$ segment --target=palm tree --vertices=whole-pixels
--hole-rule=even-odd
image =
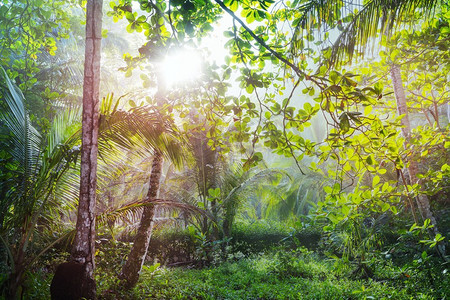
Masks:
[[[249,199],[253,198],[263,187],[262,182],[267,182],[274,181],[275,178],[280,179],[289,178],[289,175],[285,171],[278,169],[271,169],[271,168],[259,170],[249,170],[245,171],[241,165],[237,165],[237,166],[229,168],[222,175],[220,183],[222,194],[220,203],[223,211],[222,230],[225,239],[231,237],[232,229],[234,223],[238,212],[240,208],[248,204]],[[262,198],[256,201],[262,202]]]
[[[147,201],[151,203],[144,207],[139,226],[132,248],[125,265],[123,266],[120,278],[125,281],[126,288],[132,287],[137,283],[141,269],[146,257],[150,240],[152,234],[155,210],[155,203],[153,203],[157,198],[158,193],[163,161],[161,152],[157,151],[154,156],[151,171],[147,196]]]
[[[405,145],[410,144],[411,128],[405,93],[401,76],[400,66],[395,64],[390,67],[390,76],[391,74],[393,88],[397,106],[398,116],[402,115],[405,116],[401,119],[402,127],[402,132],[405,139]],[[431,231],[433,238],[439,233],[436,219],[432,213],[428,197],[426,194],[419,194],[416,198],[419,211],[423,221],[429,219],[432,226]],[[417,177],[418,171],[418,163],[413,159],[411,160],[407,160],[409,165],[407,167],[409,179],[411,185],[420,182],[419,178]],[[439,243],[437,247],[439,255],[445,258],[445,247],[443,243]]]
[[[5,100],[8,110],[1,115],[1,122],[5,124],[0,142],[7,151],[1,153],[1,159],[8,163],[2,164],[0,189],[2,196],[0,206],[1,210],[0,238],[8,253],[12,268],[8,285],[2,288],[10,295],[14,295],[24,279],[24,273],[37,258],[57,242],[65,238],[67,233],[51,243],[36,255],[28,255],[31,251],[29,240],[37,236],[36,224],[48,220],[47,226],[52,226],[54,220],[59,220],[62,213],[60,201],[75,201],[78,176],[71,176],[80,170],[73,167],[80,151],[80,110],[71,108],[53,120],[53,127],[46,138],[42,137],[32,125],[23,103],[24,97],[2,70],[6,85],[1,94]],[[173,130],[173,122],[168,118],[164,118],[152,107],[139,107],[126,111],[118,109],[118,102],[113,106],[113,94],[103,99],[100,109],[99,132],[99,148],[104,160],[110,161],[109,155],[114,147],[129,150],[140,146],[142,154],[148,154],[141,149],[158,149],[160,154],[165,156],[179,166],[182,161],[179,133]],[[141,210],[153,205],[164,205],[193,211],[191,207],[165,199],[155,199],[151,202],[145,199],[124,204],[116,210],[109,210],[100,215],[96,214],[96,220],[101,221],[114,219],[123,214]],[[12,176],[13,173],[20,176]]]
[[[5,109],[0,115],[0,122],[4,124],[5,135],[0,138],[2,146],[2,157],[8,163],[2,164],[0,171],[1,180],[0,187],[2,194],[0,200],[0,213],[2,217],[0,225],[0,239],[3,247],[7,251],[10,269],[7,285],[2,288],[8,298],[14,298],[18,289],[22,285],[25,272],[39,256],[45,252],[54,242],[43,249],[34,249],[33,241],[39,236],[40,232],[35,228],[38,224],[49,228],[59,218],[61,211],[57,209],[63,201],[74,196],[71,187],[75,184],[68,169],[75,164],[79,149],[79,115],[76,108],[61,114],[54,119],[50,132],[44,138],[32,124],[24,104],[24,97],[22,93],[11,81],[4,70],[0,68],[6,87],[1,88],[1,95],[4,101]],[[30,254],[37,250],[41,251],[35,255]]]
[[[165,156],[177,166],[181,166],[183,159],[182,137],[176,129],[172,119],[168,116],[161,114],[156,107],[145,106],[137,107],[128,112],[117,110],[117,104],[112,112],[105,117],[101,127],[102,139],[110,141],[125,147],[129,145],[140,145],[144,144],[153,156],[153,161],[149,181],[149,185],[147,195],[140,222],[131,251],[119,277],[124,281],[127,288],[134,286],[139,278],[139,274],[145,259],[152,233],[156,205],[169,205],[182,207],[183,206],[168,200],[160,201],[158,197],[163,160]]]
[[[214,189],[218,187],[218,182],[221,165],[219,159],[220,153],[208,144],[209,139],[206,134],[207,130],[203,128],[207,125],[201,122],[197,127],[190,130],[189,135],[189,143],[193,157],[194,162],[195,161],[193,174],[195,174],[194,178],[197,188],[197,192],[201,202],[202,202],[205,210],[210,210],[213,220],[217,221],[218,215],[217,200],[214,196],[210,202],[209,199],[209,190]],[[211,225],[207,216],[204,215],[201,226],[201,231],[203,234],[207,234]],[[213,230],[216,238],[219,238],[218,233],[217,226],[213,224]],[[193,124],[196,124],[198,120],[195,120],[193,116],[190,117]]]
[[[275,182],[262,183],[260,190],[263,204],[261,215],[266,218],[275,217],[282,221],[291,220],[301,216],[307,215],[311,207],[323,198],[321,191],[323,190],[324,178],[318,173],[311,172],[304,174],[291,170],[287,172],[291,175],[284,180],[278,180]]]

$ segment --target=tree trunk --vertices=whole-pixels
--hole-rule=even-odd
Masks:
[[[95,282],[93,278],[95,250],[95,218],[97,166],[98,141],[99,101],[100,72],[102,12],[102,6],[103,0],[88,0],[86,8],[86,37],[83,92],[82,146],[81,157],[80,192],[76,230],[76,234],[71,256],[71,261],[78,262],[84,266],[84,275],[79,288],[82,290],[82,297],[89,299],[96,299],[96,291]]]
[[[10,276],[7,282],[6,300],[7,299],[21,299],[22,297],[18,293],[21,289],[21,287],[23,283],[23,277],[25,268],[23,262],[23,257],[22,260],[18,261],[16,259],[15,264],[15,270]]]
[[[144,207],[138,230],[135,238],[134,243],[127,260],[123,268],[119,278],[123,280],[125,284],[125,288],[131,288],[135,286],[139,278],[139,274],[141,270],[146,257],[152,233],[155,206],[151,204]],[[147,197],[148,200],[151,201],[157,198],[162,170],[163,157],[161,152],[157,151],[154,156],[152,166]]]
[[[391,67],[390,72],[398,111],[398,115],[405,115],[402,119],[402,132],[405,139],[405,144],[409,145],[411,129],[405,94],[401,77],[400,66],[394,64]],[[438,233],[437,222],[431,211],[430,204],[427,196],[423,194],[419,194],[417,197],[417,202],[420,213],[423,220],[429,219],[431,224],[435,226],[430,230],[433,237]],[[407,159],[409,164],[408,169],[410,184],[413,185],[417,183],[421,185],[421,180],[417,179],[418,167],[417,162],[413,159]],[[443,244],[439,244],[438,247],[438,251],[441,256],[445,257],[445,248]]]
[[[6,297],[8,299],[18,299],[22,298],[18,293],[22,286],[24,278],[23,279],[24,272],[26,268],[25,255],[28,232],[33,229],[29,225],[29,219],[25,218],[23,227],[21,228],[22,234],[20,241],[17,248],[17,252],[13,254],[14,265],[14,269],[11,275],[10,275],[7,283],[8,287]]]

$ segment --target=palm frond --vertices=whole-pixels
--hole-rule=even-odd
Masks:
[[[170,210],[174,209],[181,210],[186,213],[190,214],[194,214],[207,215],[205,211],[195,206],[185,203],[173,200],[167,199],[156,199],[150,200],[146,198],[146,199],[131,202],[123,205],[117,208],[111,208],[97,215],[97,223],[100,225],[110,224],[114,224],[119,221],[131,224],[139,221],[143,208],[146,206],[154,205],[159,207],[163,207]]]
[[[217,186],[217,183],[220,165],[219,160],[219,153],[208,144],[209,139],[206,134],[207,130],[201,130],[198,128],[189,131],[189,145],[195,164],[195,181],[198,187],[198,192],[204,197],[208,197],[207,192],[209,188]]]
[[[24,104],[24,96],[18,87],[14,85],[3,68],[1,68],[1,74],[6,84],[6,88],[2,90],[2,95],[6,102],[7,106],[7,112],[0,112],[0,116],[12,134],[11,137],[12,147],[11,151],[12,155],[16,161],[20,162],[20,166],[27,171],[30,177],[37,163],[38,163],[41,143],[41,137],[37,130],[32,125],[25,107]]]
[[[81,119],[81,109],[68,109],[57,115],[54,119],[46,140],[46,147],[42,154],[42,161],[36,181],[36,191],[40,191],[36,195],[36,199],[48,199],[45,201],[40,201],[40,206],[45,207],[40,214],[41,220],[45,220],[49,225],[53,225],[55,218],[59,219],[61,215],[67,214],[75,208],[79,192],[79,166],[77,159],[80,151]],[[51,193],[47,197],[46,193]]]
[[[281,169],[265,169],[261,171],[260,171],[253,175],[241,182],[237,185],[230,191],[228,192],[226,197],[224,198],[223,203],[225,204],[229,201],[230,201],[240,192],[244,189],[250,188],[256,184],[259,184],[263,178],[264,179],[266,180],[269,178],[278,175],[289,177],[289,174],[285,171]]]
[[[384,36],[389,36],[392,30],[401,24],[405,24],[414,25],[414,19],[406,20],[409,15],[417,10],[421,11],[422,17],[429,18],[434,12],[441,2],[440,0],[373,0],[365,1],[355,0],[351,1],[333,0],[312,0],[310,1],[294,1],[296,12],[299,16],[294,20],[295,25],[291,48],[291,52],[295,55],[302,51],[304,32],[311,34],[316,28],[320,33],[327,32],[330,28],[335,28],[337,23],[341,26],[343,20],[349,21],[347,25],[341,28],[342,31],[332,46],[332,52],[330,64],[342,64],[346,59],[350,61],[356,53],[363,55],[369,48],[373,48],[376,43],[370,43],[374,38]]]
[[[344,6],[344,1],[340,0],[317,0],[303,1],[295,0],[292,5],[295,9],[296,15],[297,16],[294,22],[294,42],[292,46],[291,51],[301,50],[301,47],[295,48],[304,36],[304,32],[310,33],[316,29],[321,30],[326,25],[332,26],[335,19],[341,16],[342,7]]]
[[[11,237],[10,241],[11,245],[17,242],[21,245],[10,246],[14,251],[26,253],[30,247],[35,247],[34,238],[39,236],[37,228],[41,228],[48,224],[54,224],[60,217],[61,200],[60,196],[62,192],[66,198],[67,190],[62,183],[67,172],[76,160],[79,148],[75,147],[79,142],[80,114],[75,110],[64,113],[55,118],[50,131],[44,139],[32,125],[25,107],[23,95],[7,76],[6,72],[2,69],[1,75],[7,85],[1,89],[2,97],[5,101],[6,110],[0,113],[0,117],[10,132],[8,138],[10,143],[6,150],[10,155],[17,168],[12,170],[14,175],[8,184],[11,189],[1,198],[3,219],[2,234],[6,234]],[[76,187],[78,179],[75,184],[72,179],[71,184]]]
[[[31,210],[29,203],[24,203],[27,201],[35,201],[31,199],[34,189],[32,185],[39,169],[40,163],[41,144],[42,140],[40,134],[32,125],[24,104],[24,97],[19,88],[14,85],[3,68],[1,68],[0,73],[6,85],[1,91],[1,95],[6,103],[6,111],[0,112],[0,118],[6,126],[10,132],[8,139],[9,144],[6,150],[11,156],[18,166],[17,171],[19,175],[14,178],[13,188],[7,194],[7,199],[5,205],[1,205],[5,208],[14,203],[18,204],[15,214],[20,215],[20,209]]]
[[[262,187],[261,197],[263,206],[261,207],[262,211],[262,216],[265,218],[274,218],[280,215],[280,208],[284,203],[285,199],[284,192],[280,191],[280,187],[269,184]],[[281,190],[285,187],[281,186]]]
[[[332,63],[344,61],[346,56],[350,61],[356,53],[364,54],[370,44],[369,41],[377,36],[389,36],[394,28],[405,22],[405,17],[416,10],[420,8],[423,17],[428,18],[433,14],[440,1],[440,0],[374,0],[365,2],[362,8],[353,15],[351,21],[339,36],[332,48]],[[412,26],[412,20],[408,23]]]
[[[143,146],[148,150],[144,155],[154,152],[156,148],[167,158],[177,166],[181,166],[184,159],[183,137],[178,131],[172,119],[168,116],[161,114],[155,107],[149,106],[142,106],[133,108],[128,111],[119,109],[118,105],[120,98],[116,100],[117,102],[113,105],[112,94],[103,99],[102,110],[102,116],[99,129],[101,133],[99,143],[106,149],[113,143],[125,149],[130,149],[137,146]]]

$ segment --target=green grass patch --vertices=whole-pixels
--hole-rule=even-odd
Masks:
[[[218,266],[203,269],[171,268],[145,268],[142,273],[141,278],[136,288],[128,292],[121,291],[117,288],[110,292],[99,291],[102,295],[101,299],[114,299],[118,298],[129,299],[436,299],[440,298],[432,288],[424,285],[414,289],[414,284],[408,284],[408,280],[414,280],[406,277],[401,280],[397,278],[378,280],[363,280],[351,279],[351,268],[339,262],[320,258],[312,252],[306,251],[278,251],[242,259],[236,262],[227,262]]]

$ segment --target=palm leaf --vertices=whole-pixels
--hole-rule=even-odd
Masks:
[[[46,147],[42,154],[42,161],[36,181],[36,199],[46,199],[46,201],[40,201],[41,209],[40,218],[51,224],[56,216],[57,220],[62,213],[68,213],[62,208],[74,208],[79,192],[79,165],[77,161],[80,149],[81,115],[81,109],[75,109],[71,108],[57,115],[54,119],[46,140]]]
[[[0,117],[11,134],[8,137],[8,148],[6,149],[18,165],[18,175],[14,179],[14,188],[7,193],[6,202],[3,206],[4,209],[8,207],[13,203],[17,203],[15,214],[21,215],[20,210],[30,211],[32,206],[28,205],[27,201],[32,201],[33,189],[32,184],[39,169],[40,159],[41,136],[32,125],[24,105],[24,97],[21,91],[12,82],[5,71],[2,67],[0,70],[1,76],[4,80],[6,87],[1,89],[1,95],[6,103],[6,111],[0,112]],[[6,211],[2,212],[6,214]]]
[[[34,167],[38,161],[40,151],[41,137],[37,130],[32,126],[28,116],[28,114],[24,106],[24,97],[22,93],[12,82],[7,75],[5,70],[1,68],[1,74],[6,84],[6,88],[2,90],[2,95],[6,102],[7,106],[7,112],[0,112],[0,115],[7,127],[11,131],[12,135],[11,137],[12,147],[11,152],[16,161],[20,162],[21,167],[31,176],[31,172],[35,169]]]
[[[340,0],[314,0],[304,2],[298,1],[296,7],[300,16],[296,18],[291,50],[294,54],[298,54],[302,49],[304,31],[310,34],[316,28],[321,32],[325,32],[336,26],[333,24],[341,19],[348,19],[349,21],[333,44],[330,64],[343,63],[346,59],[351,60],[356,53],[363,54],[370,48],[374,47],[375,43],[369,43],[373,38],[390,35],[391,31],[401,24],[406,24],[405,19],[412,13],[417,10],[421,11],[422,17],[429,18],[434,12],[441,2],[440,0],[382,0],[354,1],[348,2]],[[409,22],[410,26],[414,25],[414,19],[410,17]]]
[[[160,114],[156,107],[148,106],[142,106],[133,108],[128,111],[118,109],[118,105],[120,98],[116,100],[117,102],[113,105],[112,95],[103,99],[104,105],[102,105],[102,118],[100,124],[101,139],[99,147],[106,149],[113,143],[124,149],[136,148],[138,146],[144,146],[148,151],[142,155],[148,155],[149,152],[152,153],[157,149],[167,158],[177,166],[181,166],[184,159],[183,137],[178,131],[173,121],[170,117]]]
[[[280,175],[284,176],[289,177],[289,174],[283,170],[279,169],[266,169],[258,172],[250,176],[248,174],[248,179],[243,176],[240,177],[241,181],[236,185],[228,192],[223,200],[224,206],[230,201],[235,201],[237,196],[242,190],[247,189],[259,184],[263,179],[267,180],[267,179],[276,175]]]
[[[185,203],[177,201],[166,199],[156,199],[150,200],[146,198],[146,199],[135,201],[128,203],[116,208],[111,208],[97,215],[97,224],[102,225],[110,224],[114,224],[119,221],[131,224],[140,221],[140,216],[145,206],[153,205],[163,207],[170,210],[174,209],[181,210],[189,214],[194,214],[207,215],[207,213],[195,206]]]
[[[15,175],[8,183],[10,190],[2,200],[2,210],[3,218],[2,234],[8,235],[9,246],[14,254],[20,256],[28,252],[39,235],[38,227],[42,229],[42,225],[53,224],[60,219],[60,193],[66,194],[62,179],[75,161],[78,154],[76,146],[79,142],[78,134],[80,114],[75,110],[63,114],[55,118],[50,131],[44,140],[31,123],[24,105],[24,98],[21,92],[7,76],[3,68],[0,72],[7,86],[1,89],[6,109],[0,113],[0,117],[10,132],[8,138],[9,146],[6,150],[11,156],[18,168],[13,170]],[[27,263],[33,260],[31,256],[26,258]],[[72,185],[77,185],[72,181]]]
[[[366,2],[362,8],[353,16],[352,20],[349,24],[339,36],[332,48],[332,56],[333,62],[338,62],[343,61],[347,56],[350,61],[355,53],[365,53],[370,44],[369,42],[372,38],[376,37],[378,33],[382,36],[389,36],[393,29],[404,23],[406,17],[415,10],[420,9],[423,17],[428,18],[433,14],[435,9],[441,1],[437,0],[410,0],[406,1],[390,0],[372,0]],[[408,25],[413,26],[412,18]]]

